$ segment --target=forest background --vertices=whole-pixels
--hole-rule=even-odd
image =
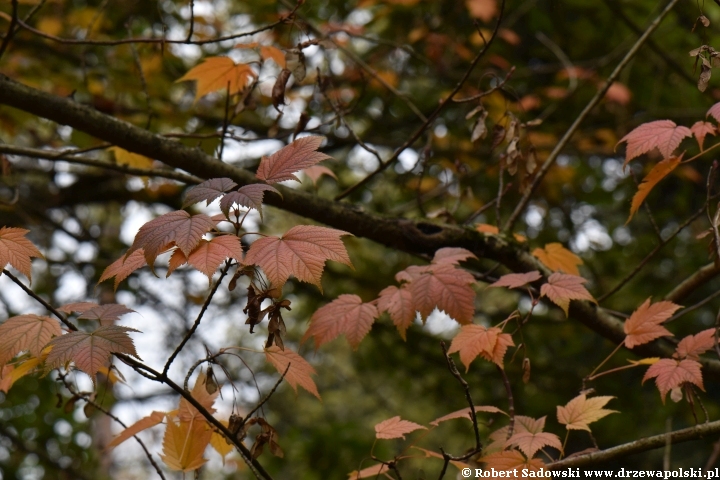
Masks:
[[[720,464],[718,309],[718,213],[715,153],[720,91],[711,74],[720,61],[712,46],[720,19],[720,4],[709,2],[518,0],[203,1],[9,0],[0,4],[0,227],[0,260],[7,265],[0,279],[0,478],[343,478],[347,477],[452,478],[466,465],[634,468],[716,467]],[[125,427],[145,417],[139,439],[107,447]],[[464,408],[454,419],[430,422]],[[206,248],[203,262],[191,253]],[[481,407],[470,416],[468,402]]]

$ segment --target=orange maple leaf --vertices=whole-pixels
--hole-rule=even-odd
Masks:
[[[191,393],[192,397],[210,414],[215,413],[214,403],[219,395],[219,389],[210,394],[206,386],[207,379],[207,375],[201,371],[196,380]],[[180,398],[177,414],[177,418],[182,422],[208,422],[201,412],[185,398]]]
[[[675,357],[681,359],[687,358],[695,360],[698,360],[700,354],[714,347],[715,343],[715,338],[716,328],[711,328],[694,335],[690,335],[682,339],[678,344],[676,350]]]
[[[334,339],[341,334],[345,335],[352,348],[356,349],[361,341],[370,330],[374,321],[379,315],[376,305],[368,303],[363,303],[359,296],[351,294],[343,294],[330,303],[320,308],[312,315],[310,326],[301,339],[301,343],[313,336],[316,350],[322,345]]]
[[[337,180],[337,177],[333,171],[328,168],[324,166],[319,165],[315,165],[302,170],[302,173],[308,177],[312,182],[315,187],[317,182],[322,175],[326,175],[331,177]]]
[[[383,312],[387,311],[398,330],[403,340],[406,340],[406,331],[416,317],[416,312],[410,290],[403,285],[400,289],[394,286],[390,286],[380,291],[378,299],[378,311]]]
[[[269,185],[257,183],[255,184],[246,185],[235,191],[225,194],[220,203],[221,209],[227,216],[232,205],[235,204],[248,208],[257,210],[262,218],[262,204],[264,195],[266,191],[270,191],[282,196],[275,188]]]
[[[627,225],[630,221],[652,189],[664,178],[668,175],[680,165],[682,158],[682,154],[681,156],[668,158],[663,160],[653,167],[653,169],[643,179],[636,193],[633,197],[629,216],[626,222]]]
[[[704,391],[701,369],[701,364],[695,360],[687,359],[680,360],[670,359],[662,359],[649,367],[642,380],[643,385],[648,379],[655,378],[657,387],[661,395],[661,398],[664,404],[667,393],[671,390],[680,386],[684,383],[690,383],[695,385],[699,388]]]
[[[142,248],[133,252],[129,255],[124,255],[107,267],[103,272],[98,282],[98,284],[115,276],[114,286],[114,290],[116,290],[120,283],[134,271],[146,265],[144,251]]]
[[[30,231],[28,229],[3,227],[0,230],[0,267],[4,268],[9,264],[24,275],[31,281],[31,257],[44,258],[35,245],[24,236]]]
[[[631,160],[656,148],[658,149],[664,158],[669,158],[677,148],[685,137],[691,136],[692,132],[689,128],[682,126],[678,126],[673,122],[669,120],[659,120],[642,124],[623,137],[618,143],[627,142],[625,166]]]
[[[319,399],[321,398],[316,385],[311,376],[317,374],[314,368],[302,357],[288,348],[282,350],[276,345],[265,349],[266,358],[276,369],[281,374],[291,365],[285,376],[285,379],[297,393],[298,385],[315,396]]]
[[[358,480],[363,478],[367,478],[371,477],[376,478],[381,474],[387,478],[393,478],[388,476],[387,476],[386,472],[388,472],[389,468],[387,464],[380,464],[378,465],[374,465],[370,467],[365,468],[359,471],[356,470],[351,472],[348,474],[349,480]]]
[[[340,237],[351,234],[338,230],[315,226],[300,225],[290,229],[281,237],[267,237],[256,240],[250,247],[244,262],[249,265],[254,264],[261,267],[274,287],[280,287],[286,282],[290,275],[294,275],[298,280],[311,283],[321,287],[320,281],[326,259],[334,260],[352,267],[349,257]]]
[[[269,156],[264,156],[261,161],[256,174],[257,178],[268,183],[275,183],[287,180],[299,180],[294,173],[312,166],[322,161],[331,157],[317,150],[324,140],[324,137],[316,136],[308,136],[297,139],[277,152]]]
[[[176,245],[187,258],[199,243],[202,236],[215,226],[215,222],[207,215],[201,214],[192,216],[184,210],[178,210],[160,216],[148,222],[141,227],[136,236],[133,243],[127,253],[126,257],[142,247],[144,251],[144,256],[147,263],[152,269],[155,258],[171,245]]]
[[[277,63],[281,68],[285,68],[286,64],[285,56],[284,52],[276,47],[272,46],[259,46],[261,57],[265,60],[271,59]]]
[[[226,258],[232,258],[237,259],[238,263],[242,262],[243,253],[242,246],[238,237],[234,235],[221,235],[215,237],[209,241],[201,239],[199,244],[187,258],[179,248],[171,256],[168,269],[167,278],[178,267],[184,263],[188,263],[207,276],[210,282],[213,275],[218,268]]]
[[[519,288],[536,281],[543,277],[538,271],[530,271],[532,272],[520,273],[513,273],[504,275],[495,282],[488,286],[490,287],[496,287]]]
[[[62,335],[62,331],[58,321],[48,317],[31,314],[10,317],[0,327],[0,365],[4,365],[18,353],[25,350],[29,351],[32,356],[39,357],[43,349],[53,337],[58,337]]]
[[[91,332],[72,332],[56,337],[47,344],[53,347],[46,360],[47,365],[52,368],[63,366],[70,362],[74,362],[77,368],[89,375],[94,381],[96,373],[108,363],[112,353],[124,353],[139,358],[135,349],[132,339],[128,336],[128,332],[138,332],[138,330],[126,327],[112,325],[108,326],[102,326]]]
[[[168,421],[163,441],[163,453],[161,457],[164,462],[170,469],[185,472],[195,470],[202,466],[207,461],[203,456],[205,450],[210,441],[212,430],[208,429],[205,423],[196,421],[184,422],[177,424],[173,421]]]
[[[406,270],[412,278],[409,288],[413,298],[414,306],[424,319],[436,308],[443,311],[459,323],[466,324],[471,323],[475,308],[475,291],[470,286],[476,282],[471,274],[450,264],[440,263],[416,268],[411,267]]]
[[[472,258],[477,259],[477,257],[471,252],[463,248],[451,247],[446,247],[437,250],[434,255],[432,262],[434,264],[443,264],[456,265],[460,262]]]
[[[438,418],[429,423],[430,425],[437,426],[441,423],[448,420],[459,418],[463,418],[471,420],[470,407],[466,407],[466,408],[456,411]],[[507,416],[507,413],[500,409],[496,407],[492,406],[474,406],[474,410],[477,414],[478,412],[495,413],[501,413]]]
[[[255,77],[256,75],[249,65],[243,64],[236,65],[233,60],[227,57],[210,57],[205,59],[202,63],[192,68],[184,75],[175,82],[197,80],[195,101],[208,94],[218,90],[226,90],[230,96],[240,92],[246,88],[250,79]]]
[[[562,244],[554,242],[545,245],[544,248],[537,248],[533,250],[532,255],[539,259],[541,262],[551,270],[564,272],[568,274],[579,276],[580,274],[577,266],[583,264],[582,259],[564,247]]]
[[[228,454],[234,450],[235,446],[229,442],[225,436],[217,430],[213,430],[210,440],[210,444],[215,451],[222,457],[223,465],[225,464],[225,458]],[[228,421],[224,420],[219,421],[226,427],[228,427]]]
[[[391,439],[400,438],[405,439],[405,435],[419,429],[425,429],[427,428],[416,423],[405,420],[402,420],[400,416],[396,416],[375,425],[376,438],[381,439]]]
[[[237,185],[232,179],[224,177],[213,178],[192,187],[186,192],[183,204],[183,208],[198,203],[205,200],[207,206],[216,199],[237,186]]]
[[[111,449],[132,437],[145,430],[161,423],[165,418],[167,414],[166,412],[153,411],[150,415],[144,417],[125,429],[108,444],[106,448]]]
[[[594,422],[612,413],[617,413],[617,411],[602,408],[612,399],[616,397],[610,396],[600,396],[587,398],[584,393],[573,399],[564,406],[557,406],[557,416],[559,423],[564,424],[568,430],[579,429],[590,431],[589,424]]]
[[[673,313],[682,307],[666,300],[650,305],[650,300],[649,298],[625,321],[624,330],[627,336],[625,339],[625,346],[631,349],[638,345],[644,344],[663,336],[671,336],[674,335],[660,324],[672,316]]]
[[[715,126],[711,123],[702,121],[698,121],[690,127],[691,131],[696,138],[698,142],[700,150],[703,151],[703,146],[706,135],[715,135],[717,131]]]
[[[587,280],[578,276],[559,273],[553,273],[548,279],[548,283],[541,285],[541,296],[547,296],[551,301],[557,305],[568,315],[569,304],[570,300],[586,300],[596,302],[591,294],[587,291],[583,285]]]
[[[464,325],[452,341],[448,354],[459,352],[461,360],[468,371],[470,363],[479,355],[485,359],[493,362],[502,368],[503,364],[503,358],[509,346],[514,346],[511,335],[502,333],[502,330],[496,327],[487,328],[480,325]]]

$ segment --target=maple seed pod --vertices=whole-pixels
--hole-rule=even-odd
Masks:
[[[272,89],[272,99],[273,105],[277,110],[280,105],[285,105],[285,92],[287,81],[290,79],[291,71],[287,69],[283,69],[278,76],[276,81]]]
[[[523,360],[522,367],[523,371],[523,375],[522,377],[523,383],[527,384],[530,380],[531,370],[531,362],[529,358],[525,357]]]

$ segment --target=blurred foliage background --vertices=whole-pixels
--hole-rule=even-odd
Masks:
[[[497,0],[307,0],[292,20],[253,35],[208,44],[128,43],[118,45],[62,43],[51,38],[103,41],[135,37],[185,39],[193,16],[193,41],[250,31],[275,22],[295,5],[263,0],[128,1],[100,0],[19,0],[18,13],[32,29],[20,28],[0,60],[0,74],[73,100],[217,155],[225,120],[225,96],[222,90],[195,101],[192,83],[175,81],[206,57],[227,56],[253,67],[259,79],[247,96],[233,98],[222,161],[253,169],[261,156],[277,150],[298,130],[326,136],[327,165],[339,178],[321,177],[316,186],[305,177],[300,188],[330,199],[363,178],[410,136],[460,80],[491,34],[502,9]],[[421,138],[393,165],[346,199],[377,213],[457,224],[497,224],[507,220],[532,175],[531,149],[540,164],[662,5],[654,1],[507,0],[498,34],[457,97],[468,98],[501,86],[477,101],[450,103]],[[720,98],[716,80],[701,94],[689,51],[715,40],[720,8],[712,3],[680,2],[581,127],[542,184],[517,227],[531,249],[561,241],[584,260],[581,271],[596,299],[616,285],[663,239],[705,204],[705,180],[713,154],[678,169],[647,198],[652,217],[643,209],[626,225],[631,198],[653,162],[641,158],[624,171],[617,141],[641,122],[668,118],[690,127]],[[317,351],[297,344],[313,311],[341,293],[356,293],[369,302],[404,267],[425,261],[355,237],[346,241],[355,270],[328,263],[322,289],[291,281],[284,292],[292,301],[286,345],[299,349],[316,368],[321,401],[283,385],[263,409],[267,419],[278,431],[285,458],[259,457],[274,478],[345,478],[350,471],[372,465],[371,454],[387,460],[404,451],[408,441],[374,441],[373,424],[396,415],[423,424],[466,405],[462,390],[445,365],[439,341],[450,339],[458,327],[441,313],[411,327],[405,343],[384,317],[355,352],[341,338]],[[138,352],[150,364],[159,365],[190,326],[208,288],[200,273],[182,269],[168,281],[143,271],[121,284],[116,294],[109,283],[96,285],[103,269],[125,252],[139,226],[157,214],[180,208],[183,185],[160,178],[144,179],[97,168],[18,155],[4,155],[0,191],[0,225],[28,228],[47,258],[34,262],[32,289],[55,304],[91,299],[124,303],[140,312],[122,321],[145,332],[137,336]],[[154,474],[143,453],[129,443],[110,453],[102,447],[120,426],[68,399],[53,375],[25,378],[0,397],[0,479],[149,478]],[[564,436],[554,411],[579,393],[583,379],[615,346],[551,306],[540,305],[523,331],[523,351],[506,358],[517,414],[547,418],[547,430]],[[601,449],[696,423],[687,401],[662,403],[651,381],[641,386],[639,369],[600,378],[592,385],[599,394],[617,396],[607,407],[620,411],[593,425],[594,438]],[[657,300],[710,261],[707,240],[695,238],[709,226],[702,214],[661,249],[633,279],[600,306],[628,314],[649,297]],[[251,335],[244,323],[245,288],[219,292],[207,321],[170,372],[178,377],[208,350],[230,345],[261,346],[263,333]],[[93,148],[100,142],[84,133],[0,106],[0,144],[40,149]],[[245,412],[270,390],[278,376],[255,354],[222,361],[224,414],[235,408]],[[168,391],[127,374],[128,385],[99,385],[98,400],[129,424],[152,410],[173,409],[176,399]],[[289,82],[281,116],[272,104],[272,88],[280,69],[274,62],[261,62],[256,48],[235,48],[253,42],[287,51],[305,41],[306,78]],[[527,312],[529,301],[524,295],[478,284],[476,323],[496,324],[517,308]],[[508,408],[505,390],[494,366],[478,359],[466,374],[476,404]],[[470,423],[460,420],[443,424],[416,442],[418,447],[460,453],[474,444]],[[523,154],[515,173],[506,164],[507,140],[492,149],[493,125],[509,125],[513,118],[526,125],[518,145]],[[670,467],[703,467],[714,452],[711,439],[671,447]],[[4,277],[0,281],[0,316],[43,311]],[[713,326],[720,300],[710,300],[670,328],[679,337]],[[251,478],[239,458],[230,456],[224,465],[214,455],[200,478]],[[260,230],[275,235],[307,220],[267,207]],[[663,465],[663,449],[622,459],[606,468],[655,468]],[[436,478],[442,462],[418,459],[407,464],[408,478]],[[711,419],[718,417],[718,384],[707,378],[701,399]],[[471,141],[477,117],[465,118],[481,103],[487,113],[487,137]],[[716,292],[717,281],[708,281],[682,302],[688,307]],[[568,452],[591,448],[593,440],[582,432],[570,434]],[[483,413],[481,433],[486,435],[504,419]],[[0,4],[0,30],[7,33],[12,4]],[[159,452],[162,428],[145,433],[153,452]],[[533,362],[530,382],[521,382],[523,355]],[[489,204],[496,199],[502,174],[506,190],[499,208]],[[507,272],[489,259],[480,264],[495,275]],[[98,159],[116,161],[105,149],[90,151]],[[694,155],[699,149],[690,138],[680,147]],[[611,360],[615,367],[634,357],[625,352]],[[700,13],[711,21],[691,31]]]

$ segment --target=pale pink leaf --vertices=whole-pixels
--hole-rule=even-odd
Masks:
[[[94,302],[75,302],[73,303],[67,304],[57,308],[58,311],[69,314],[73,312],[82,313],[95,307],[100,306]]]
[[[448,353],[452,353],[459,352],[461,361],[466,367],[466,371],[469,370],[470,363],[478,356],[495,363],[502,368],[503,364],[503,358],[508,347],[514,345],[512,338],[509,334],[504,334],[500,328],[495,327],[487,328],[483,326],[471,324],[472,325],[464,325],[453,339]]]
[[[226,258],[234,258],[238,263],[242,262],[243,252],[242,246],[239,237],[232,235],[222,235],[214,237],[211,241],[202,240],[189,256],[186,261],[207,276],[210,281],[214,273]]]
[[[318,180],[322,175],[326,175],[331,177],[337,180],[337,177],[333,171],[328,168],[324,166],[319,165],[315,165],[305,169],[301,171],[305,175],[312,181],[313,185],[316,185]]]
[[[669,120],[659,120],[642,124],[623,137],[618,143],[627,142],[625,165],[631,160],[656,148],[658,149],[664,158],[669,158],[677,148],[685,137],[691,136],[692,132],[689,128],[682,126],[678,126],[673,122]]]
[[[543,276],[537,271],[530,271],[532,272],[520,273],[513,273],[504,275],[488,287],[497,287],[520,288],[538,280]]]
[[[343,294],[330,303],[320,308],[312,315],[310,326],[302,338],[301,343],[313,337],[316,349],[344,333],[351,346],[355,349],[370,330],[375,319],[379,314],[375,305],[368,303],[363,303],[359,296],[351,294]]]
[[[264,194],[267,190],[282,196],[275,188],[269,185],[257,183],[243,186],[236,191],[227,194],[220,200],[220,209],[227,215],[232,205],[236,204],[240,206],[257,210],[260,214],[262,219],[262,205]]]
[[[659,324],[661,324],[672,316],[674,312],[682,307],[668,301],[663,301],[650,305],[649,297],[624,323],[624,330],[627,336],[625,340],[625,346],[631,349],[636,346],[644,344],[663,336],[672,336],[673,334]]]
[[[388,465],[384,464],[372,465],[374,466],[367,467],[359,471],[356,470],[348,474],[348,480],[359,480],[365,478],[377,478],[381,475],[387,478],[394,478],[388,476],[387,473],[389,469]]]
[[[554,273],[548,278],[548,282],[541,286],[541,296],[546,296],[563,310],[567,317],[570,300],[587,300],[595,303],[595,301],[591,294],[587,291],[583,285],[587,280],[581,277],[573,275],[558,273]]]
[[[649,367],[641,382],[643,383],[649,379],[654,378],[664,404],[667,393],[685,383],[690,383],[695,385],[699,388],[704,391],[701,369],[701,365],[698,361],[689,359],[678,360],[672,359],[662,359]]]
[[[528,458],[532,458],[538,450],[549,446],[558,450],[558,451],[562,451],[562,444],[558,436],[554,434],[545,432],[536,433],[526,432],[519,432],[514,434],[511,438],[506,441],[506,446],[517,446]]]
[[[700,149],[702,152],[703,148],[704,140],[707,135],[715,135],[717,131],[715,126],[711,123],[702,121],[696,121],[690,128],[698,143]]]
[[[203,201],[208,205],[216,199],[237,186],[237,185],[232,179],[223,177],[221,178],[214,178],[201,183],[189,189],[186,194],[183,204],[183,208],[196,203]]]
[[[314,368],[302,357],[288,348],[282,350],[276,345],[265,349],[266,358],[276,369],[282,375],[287,368],[287,373],[284,378],[296,392],[298,385],[319,399],[321,398],[316,385],[311,376],[317,374]]]
[[[124,255],[107,267],[103,272],[98,282],[98,284],[115,276],[114,289],[116,290],[120,283],[132,273],[136,270],[146,265],[144,250],[141,248],[128,255]]]
[[[98,305],[81,313],[81,315],[77,318],[81,319],[96,320],[102,325],[108,325],[119,319],[119,317],[128,313],[136,312],[133,310],[128,308],[124,305],[120,304],[104,304],[102,305]]]
[[[715,345],[715,336],[716,328],[711,328],[694,335],[690,335],[684,338],[678,343],[675,356],[681,359],[687,358],[695,360],[698,360],[699,355],[714,347]]]
[[[447,264],[435,264],[425,267],[421,275],[411,281],[409,288],[412,294],[415,309],[419,311],[424,319],[436,308],[443,311],[459,323],[466,324],[471,323],[475,308],[475,292],[471,286],[475,281],[474,277],[466,271]]]
[[[33,357],[38,357],[43,349],[53,337],[61,336],[62,332],[58,321],[48,317],[29,314],[11,317],[0,326],[0,366],[5,364],[19,352],[27,350]]]
[[[0,271],[9,264],[23,274],[31,281],[31,258],[35,257],[39,258],[43,258],[43,256],[34,244],[24,236],[29,232],[29,230],[18,228],[2,227],[0,230]]]
[[[378,305],[379,312],[388,312],[403,339],[406,340],[406,332],[416,317],[416,312],[413,301],[412,295],[409,289],[405,287],[398,288],[394,286],[390,286],[379,292]]]
[[[323,153],[317,151],[325,137],[315,136],[307,136],[294,141],[277,152],[267,157],[263,157],[258,168],[256,175],[259,179],[269,183],[275,183],[287,180],[295,180],[299,181],[293,173],[312,166],[330,157]]]
[[[471,420],[470,411],[470,407],[466,407],[466,408],[456,411],[438,418],[430,422],[430,425],[437,426],[441,423],[448,420],[459,418],[463,418]],[[480,412],[491,413],[501,413],[507,415],[504,411],[496,407],[492,406],[475,406],[474,409],[476,413]]]
[[[451,247],[447,247],[439,249],[435,253],[432,262],[434,264],[444,264],[457,265],[459,262],[464,261],[470,258],[477,259],[477,257],[471,252],[463,248]]]
[[[386,439],[405,438],[405,434],[407,434],[420,429],[425,429],[427,428],[416,423],[405,420],[402,420],[400,416],[396,416],[394,417],[379,423],[374,427],[376,432],[376,438],[381,439]]]
[[[706,118],[708,116],[712,116],[716,121],[720,122],[720,102],[719,102],[710,107],[710,108],[706,114]]]

